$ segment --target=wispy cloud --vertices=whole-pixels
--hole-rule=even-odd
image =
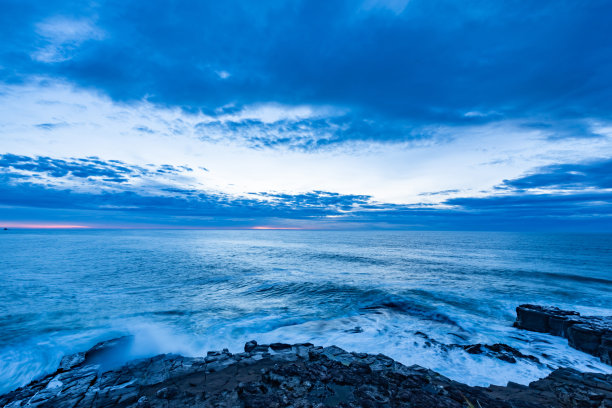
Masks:
[[[39,35],[41,46],[32,53],[32,57],[36,60],[47,63],[56,63],[70,60],[81,45],[90,40],[103,40],[106,34],[90,20],[86,19],[73,19],[61,16],[50,18],[36,24],[36,33]]]

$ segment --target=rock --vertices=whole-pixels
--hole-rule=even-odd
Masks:
[[[270,348],[275,351],[285,350],[287,349],[291,349],[292,346],[290,344],[282,343],[272,343],[271,345],[270,343]]]
[[[157,398],[164,399],[171,399],[178,395],[178,389],[175,387],[170,386],[172,387],[166,387],[159,389],[156,393]]]
[[[59,370],[66,371],[82,365],[102,365],[102,369],[120,365],[128,361],[129,349],[133,341],[133,336],[124,336],[117,338],[100,342],[95,345],[87,351],[64,356],[61,361],[59,366]]]
[[[244,346],[244,351],[248,353],[250,352],[257,347],[257,343],[255,340],[251,340],[251,341],[246,342]]]
[[[257,345],[250,351],[253,353],[264,353],[268,352],[269,346],[267,345]]]
[[[414,334],[425,339],[426,339],[425,345],[428,347],[436,346],[445,351],[453,349],[462,349],[471,354],[485,355],[489,357],[494,358],[511,363],[516,363],[518,359],[526,359],[538,364],[540,363],[539,359],[532,355],[527,355],[522,353],[518,350],[508,345],[501,343],[497,343],[492,345],[482,344],[471,344],[467,345],[453,344],[448,344],[442,343],[430,337],[422,332],[418,331]]]
[[[527,330],[545,333],[549,331],[549,324],[548,322],[549,316],[545,311],[535,307],[531,308],[523,307],[526,306],[532,306],[530,305],[522,305],[517,308],[517,319],[515,323],[516,326]]]
[[[598,353],[602,362],[612,365],[612,333],[607,333],[602,336],[601,344],[599,348]]]
[[[568,332],[571,326],[575,324],[579,324],[583,319],[577,314],[573,315],[553,315],[555,314],[549,316],[549,333],[556,336],[564,337],[568,337]]]
[[[601,330],[586,324],[576,324],[568,328],[567,338],[570,346],[581,351],[594,355],[597,355],[602,339],[603,333]]]
[[[150,404],[146,396],[143,396],[139,398],[137,402],[136,407],[141,408],[150,408]]]
[[[530,355],[526,355],[512,347],[502,343],[497,343],[492,345],[478,344],[463,346],[459,346],[471,354],[482,354],[511,363],[517,363],[517,358],[530,360],[536,363],[541,363],[537,357]],[[459,345],[450,345],[454,347]]]
[[[58,368],[63,371],[67,371],[77,366],[82,364],[85,360],[85,353],[81,352],[69,355],[63,357]]]
[[[598,357],[602,362],[612,365],[612,316],[581,316],[578,312],[562,310],[558,308],[537,305],[523,304],[516,308],[517,318],[513,326],[522,329],[548,333],[568,339],[568,343],[571,347]]]
[[[459,408],[469,405],[482,408],[591,407],[612,406],[612,375],[582,373],[568,369],[558,369],[550,375],[527,386],[511,383],[506,387],[470,387],[418,366],[407,367],[381,354],[351,353],[334,346],[323,348],[311,344],[281,345],[274,343],[270,348],[281,353],[242,353],[234,355],[226,351],[209,353],[206,358],[190,358],[174,355],[163,355],[131,362],[108,371],[100,371],[99,365],[77,363],[79,358],[65,360],[63,368],[50,375],[0,397],[0,406],[19,407],[23,406],[118,407],[181,407],[185,406],[226,407],[423,407]],[[512,357],[519,352],[504,344],[463,346],[468,353],[498,353]],[[247,348],[253,351],[258,347],[253,341]]]

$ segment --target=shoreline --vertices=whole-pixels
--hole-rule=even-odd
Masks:
[[[245,343],[245,352],[233,354],[226,350],[209,352],[205,357],[186,357],[169,354],[132,361],[116,369],[104,370],[104,361],[118,351],[128,338],[120,338],[100,343],[87,352],[66,356],[55,372],[0,397],[0,405],[8,407],[34,407],[57,406],[88,407],[116,406],[121,407],[177,407],[181,406],[260,407],[445,407],[519,408],[579,406],[584,407],[599,407],[612,405],[612,375],[585,373],[565,368],[558,369],[546,377],[526,386],[510,382],[507,386],[471,387],[417,365],[408,367],[382,354],[350,353],[336,346],[318,347],[308,343],[259,345],[254,342]]]
[[[205,357],[186,357],[170,354],[125,362],[125,357],[133,338],[127,336],[99,343],[87,351],[65,356],[56,371],[0,397],[0,405],[9,407],[44,406],[99,407],[103,406],[144,407],[200,406],[245,407],[406,407],[418,406],[457,407],[511,407],[516,408],[581,406],[586,407],[612,406],[612,375],[580,372],[569,368],[558,368],[549,375],[526,386],[510,382],[505,386],[478,387],[465,385],[418,365],[406,366],[384,355],[348,352],[336,346],[322,347],[308,343],[294,344],[275,343],[261,346],[254,341],[247,342],[242,353],[231,354],[228,350],[208,352]],[[551,327],[533,325],[534,317],[547,323],[550,316],[564,320],[566,316],[584,325],[597,321],[598,339],[607,339],[612,330],[601,321],[610,322],[609,318],[577,316],[575,312],[522,304],[517,309],[516,327],[531,330]],[[485,354],[505,360],[531,358],[506,345],[475,344],[459,346],[471,353]],[[574,347],[580,349],[585,347],[574,339]]]

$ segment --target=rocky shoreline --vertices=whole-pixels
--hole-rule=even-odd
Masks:
[[[570,346],[576,349],[600,358],[602,362],[612,365],[612,316],[581,316],[579,312],[562,310],[558,308],[538,305],[524,304],[516,308],[517,318],[515,322],[515,327],[527,330],[546,333],[566,338]]]
[[[472,387],[452,380],[428,369],[415,365],[409,367],[381,354],[351,353],[335,346],[319,347],[309,343],[260,345],[253,341],[247,342],[242,353],[233,354],[226,350],[208,352],[206,357],[187,357],[167,354],[145,359],[128,361],[133,339],[129,336],[99,343],[88,351],[64,357],[55,372],[0,397],[0,406],[15,407],[259,407],[441,407],[494,408],[577,407],[612,407],[612,375],[584,373],[568,368],[557,369],[546,377],[526,385],[510,383],[506,386]],[[521,305],[517,311],[517,326],[549,333],[551,316],[575,316],[556,309]],[[501,344],[491,345],[446,345],[453,348],[461,347],[468,353],[484,353],[511,363],[515,358],[531,358],[506,345]]]

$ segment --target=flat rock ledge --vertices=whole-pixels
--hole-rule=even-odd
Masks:
[[[547,333],[566,338],[570,346],[576,349],[600,358],[602,362],[612,365],[612,316],[581,316],[579,312],[562,310],[554,307],[526,304],[516,307],[517,318],[514,324],[515,327],[532,331]]]
[[[405,366],[381,354],[351,353],[337,347],[317,347],[311,344],[281,344],[259,345],[254,341],[248,342],[243,353],[232,354],[226,350],[209,352],[206,357],[189,358],[176,355],[163,355],[129,362],[116,368],[105,370],[100,362],[117,352],[129,337],[100,343],[87,352],[65,357],[56,372],[0,397],[0,406],[11,407],[257,407],[265,408],[284,407],[466,407],[471,408],[612,407],[612,375],[579,372],[571,369],[558,369],[545,378],[534,382],[527,386],[511,383],[506,386],[472,387],[454,381],[420,366]]]

